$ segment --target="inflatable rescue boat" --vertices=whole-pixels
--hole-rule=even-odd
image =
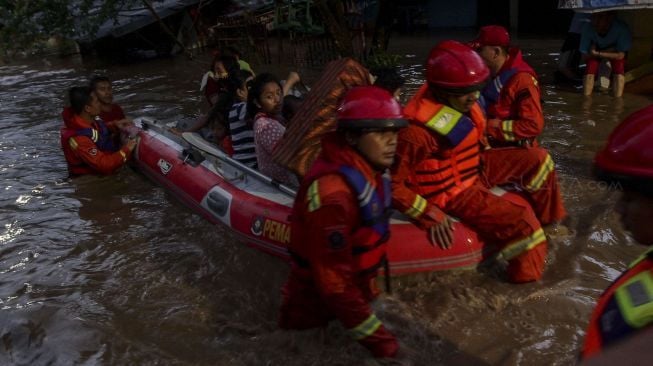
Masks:
[[[232,159],[224,152],[195,133],[183,133],[181,137],[170,132],[165,124],[149,118],[139,118],[135,122],[138,128],[139,142],[134,157],[136,167],[148,177],[162,186],[193,210],[213,223],[225,226],[249,246],[288,260],[289,256],[287,249],[291,236],[289,218],[296,191]],[[489,250],[484,250],[484,244],[474,232],[459,222],[455,223],[453,249],[444,250],[429,243],[426,232],[416,227],[403,215],[395,212],[391,220],[391,236],[388,243],[388,258],[391,275],[475,267],[481,261],[493,253]],[[516,194],[504,192],[511,199],[521,199]]]

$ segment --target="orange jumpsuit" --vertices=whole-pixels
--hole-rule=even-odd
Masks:
[[[566,215],[552,159],[545,149],[530,147],[538,145],[535,137],[541,134],[544,126],[544,119],[540,101],[541,97],[535,71],[522,59],[521,51],[517,48],[511,48],[507,60],[494,78],[487,84],[482,93],[481,102],[485,104],[488,121],[486,132],[489,143],[495,148],[485,151],[483,155],[483,162],[485,183],[488,187],[509,183],[526,190],[538,218],[543,225],[561,221]]]
[[[383,214],[382,206],[390,207],[389,181],[384,191],[381,174],[372,170],[368,163],[346,144],[341,136],[329,135],[322,140],[322,152],[303,181],[296,199],[291,219],[292,225],[289,250],[293,259],[290,275],[282,290],[283,300],[280,313],[280,327],[288,329],[303,329],[325,326],[330,320],[338,319],[354,339],[369,349],[375,357],[394,357],[398,349],[398,342],[373,313],[368,303],[379,294],[376,284],[377,269],[385,260],[385,243],[388,231],[388,217]],[[364,210],[350,181],[336,170],[338,166],[352,168],[364,177],[365,185],[370,184],[377,196],[388,195],[380,198],[386,203],[380,204],[372,198],[366,206],[376,212],[377,224],[386,235],[373,230],[370,223],[363,223]]]
[[[536,137],[540,135],[544,126],[542,107],[540,102],[541,96],[536,73],[522,58],[521,50],[512,47],[509,52],[509,57],[497,74],[486,86],[482,92],[481,104],[485,106],[488,120],[487,133],[489,141],[492,146],[527,146],[535,144]]]
[[[100,139],[110,139],[110,136],[102,136],[98,131],[106,130],[106,125],[104,129],[99,125],[104,123],[100,120],[97,120],[90,123],[77,115],[69,115],[70,110],[65,110],[63,114],[66,127],[62,128],[61,133],[61,143],[68,166],[69,172],[71,176],[87,174],[99,174],[106,175],[111,174],[124,165],[132,153],[126,145],[116,151],[110,150],[99,147],[96,143]],[[91,137],[77,134],[79,130],[84,130],[91,128],[94,132]]]
[[[481,177],[481,158],[485,153],[481,151],[483,132],[485,128],[485,119],[479,106],[475,105],[468,117],[434,101],[428,96],[427,86],[424,85],[406,107],[404,113],[411,121],[411,125],[399,133],[396,161],[392,171],[393,206],[412,217],[420,227],[428,228],[442,221],[442,211],[461,220],[480,234],[486,242],[499,246],[503,257],[509,261],[508,274],[510,281],[518,283],[536,280],[542,277],[547,249],[547,242],[539,221],[531,207],[511,202],[494,194],[488,189],[487,180]],[[437,123],[444,110],[449,114],[443,120],[451,121],[471,119],[475,128],[455,148],[429,126]]]

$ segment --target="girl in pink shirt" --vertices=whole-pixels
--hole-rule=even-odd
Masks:
[[[264,174],[284,184],[297,185],[297,178],[284,167],[274,162],[272,158],[274,149],[281,140],[285,132],[284,120],[281,116],[281,111],[283,104],[284,89],[279,81],[274,75],[267,73],[257,75],[252,82],[248,95],[247,114],[253,121],[253,126],[258,168]]]

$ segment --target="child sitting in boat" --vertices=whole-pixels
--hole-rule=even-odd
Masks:
[[[297,179],[292,173],[282,166],[274,162],[272,156],[274,149],[281,140],[285,132],[285,121],[281,115],[283,97],[300,79],[296,72],[290,72],[283,87],[278,79],[270,73],[259,74],[253,81],[248,94],[247,115],[252,121],[258,166],[261,172],[284,184],[297,185]]]
[[[253,77],[249,71],[242,70],[229,78],[230,89],[226,96],[231,99],[227,103],[231,106],[227,109],[226,118],[230,144],[233,152],[232,158],[252,168],[257,169],[257,159],[254,141],[254,133],[252,129],[252,125],[246,121],[248,89],[252,82]]]

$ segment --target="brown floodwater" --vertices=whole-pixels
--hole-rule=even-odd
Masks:
[[[60,115],[67,87],[84,84],[92,73],[107,73],[114,81],[114,96],[131,117],[147,115],[167,122],[192,117],[203,107],[198,83],[211,55],[207,53],[192,61],[182,57],[124,65],[112,65],[93,60],[65,59],[38,59],[0,66],[0,168],[2,183],[0,191],[0,329],[0,365],[351,365],[372,364],[367,351],[349,339],[336,322],[325,331],[283,332],[276,325],[281,286],[289,270],[284,262],[244,246],[223,228],[211,225],[136,171],[127,168],[111,178],[85,177],[69,180],[59,141]],[[378,315],[411,352],[416,365],[573,365],[592,309],[600,292],[643,250],[624,234],[612,209],[618,194],[592,181],[589,168],[593,156],[614,126],[629,113],[651,103],[651,97],[627,95],[620,101],[602,93],[586,100],[573,88],[560,89],[551,83],[560,39],[520,38],[515,42],[525,48],[526,58],[540,72],[546,125],[541,141],[555,159],[575,235],[551,240],[547,271],[541,282],[517,286],[502,281],[500,268],[489,267],[476,271],[455,271],[394,278],[394,294],[382,296],[375,306]],[[402,71],[409,79],[407,95],[421,84],[421,65],[430,47],[445,35],[393,39],[390,51],[406,55]],[[269,69],[285,74],[289,67],[253,65],[257,71]],[[309,84],[320,70],[300,70]],[[469,40],[471,32],[454,35]]]

